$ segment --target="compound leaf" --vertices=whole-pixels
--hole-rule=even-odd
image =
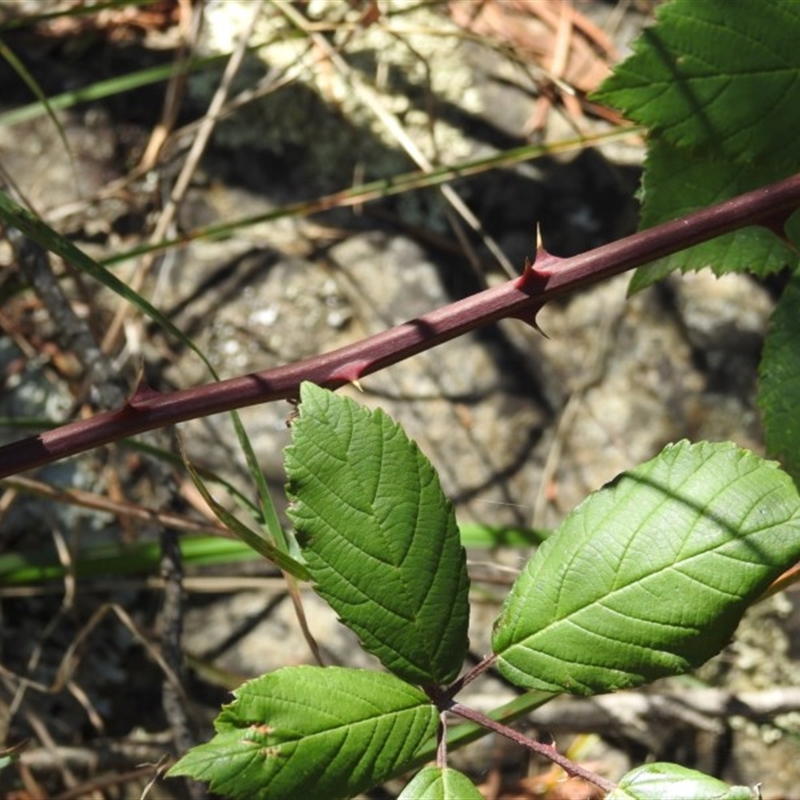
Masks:
[[[436,733],[439,714],[423,692],[389,674],[343,668],[300,666],[284,668],[244,684],[234,692],[235,700],[223,708],[215,723],[216,734],[211,741],[193,748],[170,769],[170,776],[183,775],[210,782],[210,789],[234,800],[274,800],[313,797],[337,798],[352,796],[384,780],[410,760]]]
[[[588,694],[635,686],[665,676],[687,672],[720,651],[728,642],[747,606],[786,568],[800,559],[800,498],[791,480],[778,466],[730,443],[680,443],[666,447],[657,457],[624,474],[580,504],[538,550],[516,582],[495,625],[493,644],[500,671],[511,681],[526,688]]]
[[[396,423],[380,410],[372,412],[351,401],[308,383],[302,384],[299,418],[292,424],[293,444],[286,452],[289,497],[294,501],[289,512],[316,588],[363,643],[390,671],[414,684],[445,683],[458,675],[468,646],[467,631],[469,614],[466,560],[452,506],[443,493],[432,465]]]
[[[616,106],[632,120],[651,128],[656,135],[679,147],[714,151],[725,158],[741,162],[782,159],[791,162],[797,158],[788,145],[782,153],[776,145],[794,143],[797,124],[796,108],[800,107],[800,75],[797,68],[797,37],[800,32],[800,5],[794,0],[742,0],[732,3],[728,0],[672,0],[656,8],[656,25],[645,29],[633,48],[633,55],[617,67],[593,97]]]
[[[399,796],[397,800],[483,800],[483,796],[468,777],[462,773],[450,768],[442,768],[430,766],[423,769],[406,786]]]
[[[800,5],[794,0],[774,0],[770,2],[715,0],[672,0],[656,8],[656,25],[646,29],[633,47],[633,55],[617,67],[593,97],[621,109],[628,118],[651,128],[643,181],[641,228],[646,228],[794,174],[800,167],[797,149],[783,144],[795,141],[796,117],[792,110],[800,105],[800,76],[796,64],[796,42],[800,34]],[[630,290],[637,291],[677,269],[685,271],[711,266],[717,273],[747,269],[763,275],[789,265],[797,265],[797,256],[769,230],[746,228],[637,269]]]
[[[800,277],[795,275],[785,289],[775,309],[765,341],[760,370],[758,403],[762,410],[766,442],[769,452],[780,460],[795,482],[800,486],[800,349],[796,346],[800,338]]]
[[[732,787],[725,783],[706,774],[674,764],[655,762],[635,769],[623,776],[616,789],[607,794],[605,800],[663,800],[668,797],[672,800],[758,800],[758,792],[743,786]]]

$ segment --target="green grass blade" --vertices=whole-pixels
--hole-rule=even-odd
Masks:
[[[515,526],[490,526],[471,523],[459,524],[462,546],[473,548],[491,548],[503,546],[514,547],[527,547],[536,546],[545,541],[550,532],[543,529],[533,529]]]
[[[255,516],[259,511],[258,507],[247,497],[243,491],[226,479],[210,469],[194,465],[195,472],[206,481],[210,481],[219,485],[249,513]],[[144,453],[177,467],[183,467],[184,463],[181,457],[176,454],[136,439],[124,439],[117,442],[138,452]]]
[[[170,63],[133,72],[128,74],[97,82],[91,85],[56,95],[48,99],[47,107],[43,107],[41,101],[0,113],[0,125],[11,126],[35,118],[52,111],[67,109],[79,104],[121,94],[145,86],[167,80],[175,73],[176,68],[185,73],[196,72],[228,59],[230,54],[225,54],[189,60],[178,65]]]
[[[156,542],[141,542],[128,545],[119,544],[98,546],[76,554],[72,574],[81,579],[157,572],[160,559],[160,545]],[[39,584],[63,579],[66,571],[54,553],[46,554],[39,550],[33,553],[10,553],[0,556],[0,585],[6,587]],[[249,546],[240,541],[212,535],[204,536],[182,537],[179,542],[184,564],[188,566],[220,565],[245,560],[252,560],[261,557]]]
[[[43,107],[55,127],[66,152],[74,173],[77,175],[74,157],[70,147],[63,127],[56,116],[55,111],[49,100],[29,71],[10,48],[0,38],[0,54],[25,83]]]
[[[280,550],[288,555],[290,550],[288,541],[280,521],[263,471],[260,466],[251,442],[241,421],[240,415],[236,411],[232,411],[231,416],[237,438],[245,456],[248,470],[257,489],[260,503],[259,505],[264,525],[274,545]]]
[[[457,179],[475,176],[494,169],[507,168],[539,157],[578,150],[594,144],[613,141],[641,133],[645,128],[630,127],[586,138],[566,140],[555,144],[527,145],[488,156],[440,167],[429,172],[415,171],[373,181],[320,197],[288,204],[264,213],[199,227],[182,233],[181,237],[154,243],[146,243],[104,259],[100,263],[105,266],[111,266],[150,253],[164,251],[187,242],[228,237],[245,228],[286,218],[307,216],[333,208],[353,206],[419,189],[434,187]]]
[[[310,579],[310,575],[305,566],[285,552],[267,540],[262,532],[253,531],[215,500],[189,461],[184,457],[184,464],[195,486],[219,520],[244,542],[283,570],[296,578],[306,581]]]

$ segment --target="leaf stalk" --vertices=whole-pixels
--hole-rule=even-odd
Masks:
[[[501,735],[546,758],[559,766],[571,777],[576,777],[597,786],[607,793],[617,788],[616,784],[588,770],[559,753],[552,744],[543,744],[475,710],[452,701],[448,708],[450,712],[487,728]]]

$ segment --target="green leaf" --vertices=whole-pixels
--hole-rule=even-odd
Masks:
[[[443,494],[434,468],[399,426],[380,410],[371,412],[355,403],[306,382],[301,387],[300,417],[292,424],[293,443],[286,452],[289,497],[294,501],[289,513],[318,592],[389,670],[411,683],[446,683],[458,674],[466,652],[469,609],[466,561],[452,507]]]
[[[281,669],[246,683],[234,692],[235,700],[224,708],[215,722],[216,736],[209,742],[193,748],[168,771],[171,776],[183,775],[210,782],[211,790],[234,800],[324,798],[350,797],[382,781],[410,759],[436,733],[439,714],[423,692],[384,672],[302,666]]]
[[[674,764],[657,762],[634,769],[623,777],[617,788],[606,795],[606,800],[663,800],[667,797],[671,800],[757,800],[759,792],[743,786],[732,787],[717,779],[697,771]]]
[[[397,800],[483,800],[483,796],[466,775],[454,769],[429,766],[420,771],[399,795]]]
[[[791,243],[794,245],[795,249],[800,249],[800,208],[791,214],[784,225],[784,232]]]
[[[772,316],[762,355],[758,393],[758,404],[762,410],[766,444],[769,452],[780,460],[795,482],[800,486],[800,349],[797,345],[800,340],[800,276],[795,275],[785,289]]]
[[[656,140],[649,145],[643,179],[640,230],[701,209],[785,177],[791,172],[785,165],[741,163],[674,147]],[[632,294],[659,280],[674,271],[688,272],[710,267],[716,275],[747,271],[762,277],[798,263],[797,252],[766,227],[750,226],[683,250],[639,268],[634,273],[628,290]]]
[[[800,105],[800,82],[797,59],[797,42],[800,35],[800,5],[794,0],[737,0],[672,0],[656,8],[656,26],[645,29],[633,49],[633,55],[621,64],[593,96],[622,110],[629,119],[645,125],[675,146],[713,151],[726,158],[742,162],[758,160],[796,162],[797,109]]]
[[[493,646],[501,673],[520,687],[588,694],[630,687],[664,676],[683,673],[705,662],[727,644],[744,611],[783,570],[800,559],[800,498],[790,478],[775,465],[729,443],[680,443],[666,447],[657,457],[618,477],[614,482],[584,500],[538,550],[516,582],[494,627]]]
[[[743,0],[732,4],[729,0],[671,0],[656,9],[657,24],[645,30],[634,45],[632,56],[618,66],[593,97],[618,108],[630,118],[651,129],[643,179],[641,228],[645,229],[793,174],[800,168],[798,150],[784,143],[794,142],[796,123],[794,111],[800,100],[795,44],[800,34],[800,5],[794,0],[772,0],[768,3]],[[717,273],[748,270],[762,276],[797,263],[797,255],[769,230],[753,227],[740,230],[660,260],[635,271],[629,291],[635,292],[677,270],[688,271],[710,266]]]

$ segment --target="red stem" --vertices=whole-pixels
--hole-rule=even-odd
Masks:
[[[607,793],[616,788],[616,784],[582,767],[559,753],[554,746],[541,743],[475,710],[454,702],[447,707],[449,711],[495,732],[543,756],[560,767],[571,777],[578,777],[599,787]]]
[[[105,412],[5,446],[0,448],[0,478],[19,473],[135,434],[192,419],[268,401],[298,397],[299,383],[305,380],[334,389],[463,334],[503,318],[516,317],[532,323],[539,308],[553,298],[745,226],[786,216],[800,205],[800,174],[568,259],[559,259],[541,252],[534,266],[527,268],[521,277],[445,306],[413,320],[330,353],[266,371],[173,392],[138,391],[121,410]]]

